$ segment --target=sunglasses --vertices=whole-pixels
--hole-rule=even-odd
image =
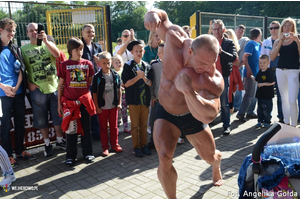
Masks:
[[[275,30],[279,29],[279,27],[271,27],[268,29],[273,30],[274,29]]]
[[[121,35],[125,38],[129,37],[129,35]]]

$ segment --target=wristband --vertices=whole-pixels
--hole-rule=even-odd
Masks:
[[[150,81],[149,78],[148,81],[144,84],[148,85]]]

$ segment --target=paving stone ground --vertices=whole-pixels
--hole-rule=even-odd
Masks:
[[[19,167],[15,169],[15,174],[18,180],[11,186],[36,186],[37,190],[32,191],[26,190],[15,191],[11,190],[7,192],[0,189],[0,198],[9,199],[13,198],[20,199],[36,198],[43,199],[152,199],[165,199],[166,196],[159,182],[156,174],[158,163],[158,157],[156,151],[152,149],[152,155],[138,158],[133,155],[131,147],[132,143],[130,135],[122,132],[123,127],[120,127],[119,142],[124,151],[121,153],[111,153],[106,157],[101,157],[102,151],[100,141],[93,141],[93,145],[94,153],[96,157],[95,162],[88,164],[83,161],[80,144],[78,144],[78,160],[75,167],[69,167],[65,165],[65,151],[56,149],[54,151],[54,156],[47,158],[43,155],[42,148],[36,148],[28,150],[37,156],[37,160],[27,161],[19,161]],[[198,156],[195,150],[187,140],[182,144],[178,145],[174,156],[173,163],[178,172],[177,191],[177,198],[184,199],[238,199],[238,187],[237,180],[240,167],[245,157],[252,152],[253,146],[259,138],[267,129],[263,128],[256,128],[257,119],[252,119],[244,123],[237,121],[235,112],[231,117],[231,127],[232,131],[229,136],[223,136],[222,132],[223,130],[220,116],[218,116],[211,127],[216,143],[217,148],[223,153],[223,157],[221,168],[224,180],[224,185],[220,187],[213,186],[211,178],[212,167]],[[274,108],[272,121],[276,121],[277,110],[276,99],[274,99]]]

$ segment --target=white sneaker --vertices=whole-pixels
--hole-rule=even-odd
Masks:
[[[0,186],[2,187],[9,186],[13,183],[12,182],[16,181],[16,178],[14,174],[11,175],[9,174],[5,175],[4,176],[4,177],[2,181],[0,182]]]
[[[177,143],[179,144],[184,143],[184,139],[183,139],[179,137]]]
[[[147,129],[147,133],[150,134],[151,134],[151,128],[149,126]]]

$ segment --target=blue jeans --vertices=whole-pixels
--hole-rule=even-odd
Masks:
[[[230,112],[228,99],[229,81],[229,77],[227,76],[228,77],[223,77],[224,81],[224,88],[223,92],[220,97],[221,107],[221,115],[224,129],[225,128],[230,127]]]
[[[20,93],[22,94],[18,94],[14,97],[0,97],[0,98],[2,102],[2,108],[3,116],[0,118],[1,122],[1,144],[7,153],[9,157],[12,157],[13,150],[11,138],[10,134],[11,126],[11,112],[12,110],[14,116],[14,120],[15,148],[15,152],[17,155],[21,154],[24,150],[24,145],[23,145],[25,130],[25,126],[24,128],[25,122],[25,93]]]
[[[272,118],[271,114],[273,107],[273,100],[271,99],[262,99],[258,98],[258,105],[257,109],[258,121],[259,123],[263,123],[270,124],[271,122],[271,118]]]
[[[243,96],[242,95],[242,91],[238,89],[238,86],[236,92],[234,96],[233,106],[235,110],[239,110],[242,100]],[[246,67],[242,66],[239,70],[241,77],[241,78],[243,82],[243,78],[244,68]]]
[[[252,114],[255,108],[256,100],[255,95],[257,87],[257,83],[251,78],[247,77],[244,77],[244,82],[243,87],[244,85],[245,94],[242,101],[237,117],[244,117],[245,113],[251,114],[252,111]]]
[[[248,114],[255,114],[255,107],[257,102],[257,98],[253,98],[251,101],[249,106],[246,112]]]

